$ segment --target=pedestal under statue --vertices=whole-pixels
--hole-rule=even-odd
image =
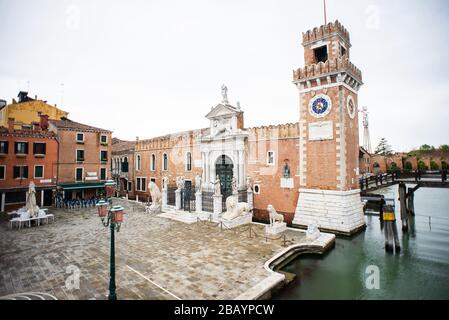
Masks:
[[[222,216],[220,220],[224,225],[224,227],[229,228],[233,228],[237,227],[241,225],[248,224],[252,222],[252,208],[248,204],[243,202],[239,203],[236,196],[232,195],[226,199],[226,212]]]
[[[280,214],[278,214],[274,207],[272,205],[268,205],[267,209],[269,216],[270,224],[266,226],[265,230],[267,234],[275,235],[280,233],[286,230],[287,229],[287,225],[284,221],[284,216]]]

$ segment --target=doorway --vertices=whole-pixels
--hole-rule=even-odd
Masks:
[[[234,165],[231,159],[225,155],[221,155],[217,160],[215,164],[216,174],[219,178],[221,183],[221,194],[223,195],[223,199],[225,199],[232,194],[232,185],[233,171]]]

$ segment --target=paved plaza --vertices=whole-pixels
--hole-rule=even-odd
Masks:
[[[264,267],[265,262],[285,249],[281,240],[266,241],[263,236],[256,237],[254,233],[264,235],[263,226],[253,224],[251,238],[247,226],[232,230],[221,230],[216,226],[206,223],[186,224],[153,215],[146,214],[143,205],[129,201],[116,199],[113,203],[123,205],[127,213],[120,232],[116,234],[116,272],[117,294],[119,299],[234,299],[271,275]],[[9,230],[7,222],[3,221],[0,226],[0,296],[28,292],[41,292],[50,294],[59,299],[107,299],[109,276],[109,228],[103,228],[94,208],[77,210],[49,209],[55,216],[55,223],[18,230]],[[289,230],[286,237],[295,244],[307,243],[305,233]],[[75,277],[79,268],[79,289],[70,287]]]

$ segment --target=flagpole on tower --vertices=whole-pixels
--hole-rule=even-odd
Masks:
[[[325,25],[327,25],[327,14],[326,10],[327,12],[326,7],[326,0],[322,0],[324,1],[324,17]]]

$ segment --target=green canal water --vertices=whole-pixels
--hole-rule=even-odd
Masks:
[[[387,254],[384,249],[384,239],[378,216],[365,216],[367,228],[365,232],[351,239],[337,238],[335,248],[323,256],[309,255],[302,256],[286,266],[283,270],[297,275],[296,279],[275,298],[278,299],[449,299],[449,189],[419,189],[415,195],[415,206],[416,216],[411,222],[411,229],[409,233],[402,233],[399,209],[397,186],[393,186],[376,192],[396,199],[396,211],[397,223],[401,245],[401,254]],[[379,271],[379,289],[367,289],[365,284],[372,271],[367,272],[368,266],[377,266]]]

